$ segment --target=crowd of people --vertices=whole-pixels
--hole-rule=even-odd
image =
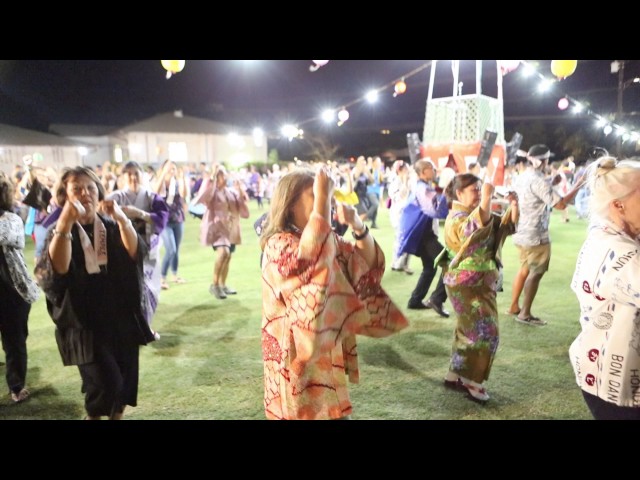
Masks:
[[[43,291],[63,364],[79,367],[87,419],[122,418],[126,407],[137,403],[140,346],[161,339],[151,320],[161,301],[161,291],[189,282],[179,275],[179,255],[186,214],[200,205],[200,242],[215,252],[209,293],[219,301],[239,293],[227,283],[231,258],[242,243],[240,221],[249,218],[249,202],[266,211],[257,223],[262,251],[262,348],[264,367],[264,406],[267,419],[347,419],[353,410],[346,384],[358,382],[357,335],[385,337],[408,327],[408,319],[396,302],[405,301],[407,310],[432,310],[442,317],[450,317],[446,302],[451,304],[456,321],[445,386],[483,404],[490,399],[486,386],[499,343],[499,316],[496,296],[502,287],[502,246],[509,235],[519,252],[520,266],[513,283],[511,304],[506,314],[525,325],[544,326],[547,322],[531,311],[541,279],[551,264],[549,216],[552,209],[564,210],[574,201],[579,218],[588,217],[591,225],[571,286],[580,300],[582,333],[571,346],[571,360],[587,403],[595,418],[637,418],[638,394],[631,373],[640,367],[637,327],[638,294],[632,278],[638,271],[637,246],[640,230],[639,163],[606,157],[578,169],[571,159],[550,166],[551,151],[544,145],[533,145],[524,159],[505,171],[503,210],[495,209],[495,187],[478,164],[468,165],[468,172],[446,174],[430,159],[385,165],[379,157],[359,157],[351,166],[325,162],[227,171],[223,164],[189,166],[166,160],[157,170],[131,162],[116,166],[66,168],[62,171],[15,168],[13,179],[0,175],[0,308],[8,313],[0,323],[10,398],[18,404],[30,396],[26,386],[28,318],[31,305]],[[412,292],[405,299],[391,299],[380,284],[388,262],[391,271],[412,276],[410,257],[418,257],[423,265]],[[395,239],[389,263],[375,237],[381,205],[386,205]],[[616,395],[605,392],[600,384],[612,381],[599,362],[625,370]],[[33,276],[28,273],[23,254],[25,235],[34,237],[36,264]],[[607,258],[584,254],[597,246]],[[316,308],[299,300],[312,294]],[[599,273],[592,269],[604,265],[612,267]]]

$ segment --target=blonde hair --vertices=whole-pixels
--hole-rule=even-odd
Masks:
[[[597,160],[587,168],[588,179],[587,183],[591,192],[589,203],[589,211],[590,217],[597,217],[605,220],[609,219],[609,205],[614,201],[625,197],[640,187],[640,156],[618,161],[615,157],[605,156]]]
[[[304,190],[313,185],[315,177],[315,171],[305,168],[298,168],[283,176],[278,182],[272,195],[269,212],[267,217],[266,224],[260,237],[260,246],[263,251],[269,238],[275,234],[285,231],[287,227],[292,221],[292,210],[294,205],[300,198]]]

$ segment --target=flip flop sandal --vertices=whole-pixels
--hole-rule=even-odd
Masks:
[[[515,320],[521,323],[530,325],[539,326],[543,326],[547,324],[547,322],[539,318],[540,317],[530,316],[525,318],[521,318],[518,316],[514,316]]]

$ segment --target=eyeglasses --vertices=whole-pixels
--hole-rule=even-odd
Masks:
[[[82,195],[82,192],[85,191],[90,195],[98,192],[98,187],[94,183],[90,183],[89,185],[83,186],[75,184],[68,184],[67,190],[74,194],[76,196]]]

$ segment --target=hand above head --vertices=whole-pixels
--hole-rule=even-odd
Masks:
[[[327,219],[327,221],[330,221],[331,204],[330,204],[333,193],[334,183],[326,166],[321,166],[316,173],[313,186],[314,202],[314,210],[319,214]]]
[[[492,198],[495,188],[493,184],[488,182],[484,182],[482,186],[481,193],[481,201],[489,200]]]
[[[333,193],[333,190],[335,186],[333,179],[329,170],[327,166],[321,166],[318,170],[315,177],[313,190],[316,197],[321,196],[325,197],[330,198]]]

